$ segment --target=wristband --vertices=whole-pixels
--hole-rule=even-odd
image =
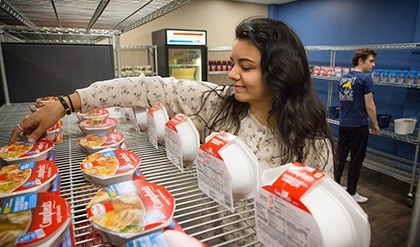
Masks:
[[[64,100],[62,96],[59,96],[57,97],[58,99],[61,103],[65,110],[66,114],[66,115],[70,115],[71,113],[71,111],[65,100]]]
[[[75,111],[72,101],[70,97],[71,96],[65,96],[68,98],[71,108],[71,112],[74,113]]]

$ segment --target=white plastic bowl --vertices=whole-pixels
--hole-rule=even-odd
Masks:
[[[321,234],[324,247],[368,247],[370,243],[370,227],[367,215],[354,199],[338,184],[328,176],[324,176],[323,178],[301,197],[301,201],[311,213],[319,228]],[[279,176],[289,168],[293,164],[287,164],[280,167],[263,170],[261,178],[262,186],[271,185],[276,181]]]
[[[36,143],[32,144],[31,149],[25,153],[23,153],[17,157],[12,158],[8,157],[7,156],[2,158],[5,161],[9,164],[12,164],[28,162],[33,161],[44,160],[48,158],[54,146],[54,145],[51,141],[44,139],[39,139]],[[2,147],[0,149],[0,155],[3,151],[7,152],[6,150],[10,147],[16,145],[24,145],[25,142],[16,142],[16,143]],[[29,154],[27,153],[32,152]]]
[[[82,137],[78,139],[78,143],[81,147],[85,151],[90,154],[95,153],[108,148],[113,149],[119,149],[123,143],[125,139],[124,135],[122,133],[116,132],[106,132],[102,133],[98,133],[92,134]],[[83,144],[85,143],[92,137],[96,136],[99,135],[105,135],[106,139],[105,142],[98,146],[92,146],[87,145]],[[114,143],[110,144],[111,143],[108,143],[113,141],[114,138]]]
[[[192,121],[187,115],[184,120],[178,124],[176,126],[176,130],[177,130],[180,142],[183,158],[184,161],[192,161],[196,158],[200,145],[200,137],[197,129],[195,125]]]
[[[115,118],[107,117],[101,117],[97,118],[93,118],[84,120],[80,122],[79,123],[78,125],[82,132],[87,135],[90,134],[98,133],[103,132],[112,132],[115,128],[118,122]],[[90,121],[97,120],[99,119],[103,119],[103,121],[110,122],[109,124],[103,125],[102,124],[95,127],[86,127],[86,123]]]
[[[163,106],[153,112],[153,117],[155,124],[156,129],[156,133],[158,140],[159,143],[164,144],[165,134],[165,125],[168,120],[169,122],[169,118],[165,107]]]
[[[46,192],[50,187],[56,178],[58,174],[58,167],[53,164],[55,163],[48,161],[43,160],[35,162],[35,167],[31,168],[28,167],[24,170],[29,170],[29,174],[22,183],[6,193],[0,192],[0,201],[6,198],[13,197],[19,195],[26,194],[34,192]],[[13,174],[15,170],[20,170],[21,167],[27,165],[23,163],[21,164],[14,164],[10,165],[0,168],[0,174],[4,171],[7,180],[8,174]],[[28,182],[36,182],[39,184],[27,185],[24,184]],[[43,176],[39,177],[37,176],[42,173]],[[24,174],[20,174],[21,177]]]
[[[238,136],[231,141],[219,150],[219,154],[222,158],[226,165],[229,175],[231,179],[232,191],[232,195],[234,199],[247,199],[254,198],[260,183],[259,178],[259,164],[258,160],[250,149]],[[218,133],[213,133],[205,140],[209,140]]]
[[[87,207],[88,216],[91,223],[94,227],[104,238],[109,240],[115,244],[120,246],[145,234],[165,228],[172,223],[173,214],[175,210],[175,200],[171,195],[164,187],[144,181],[129,181],[112,185],[101,189],[92,199]],[[114,210],[119,207],[112,207],[115,209],[106,209],[103,203],[121,203],[121,201],[126,204],[133,204],[131,210],[141,210],[142,214],[142,220],[141,224],[143,229],[137,229],[132,232],[123,232],[115,226],[112,230],[110,226],[106,227],[102,221],[103,217],[111,217],[107,214],[107,210]],[[118,211],[112,217],[117,218]],[[116,193],[111,197],[108,193]],[[119,193],[123,191],[122,195]]]
[[[411,134],[414,132],[417,121],[417,119],[415,118],[400,118],[394,120],[394,133],[402,135]]]
[[[138,126],[141,131],[146,131],[147,129],[147,112],[148,112],[147,108],[135,107],[134,106],[134,110],[136,118],[137,124]]]
[[[109,115],[109,111],[106,109],[97,109],[95,110],[94,110],[84,113],[77,112],[76,115],[80,120],[84,120],[93,118],[102,117],[108,117]]]
[[[110,175],[98,175],[87,172],[87,171],[92,165],[91,163],[86,161],[92,156],[88,156],[85,160],[83,160],[80,166],[84,177],[87,181],[103,186],[106,186],[121,182],[132,180],[134,174],[140,164],[140,159],[133,152],[126,150],[119,149],[115,150],[111,149],[106,149],[91,155],[96,155],[107,152],[112,151],[116,153],[117,165],[117,169]],[[132,167],[123,169],[121,168],[126,166],[129,165]],[[128,158],[128,161],[123,158]]]
[[[25,217],[30,217],[28,224],[21,237],[29,233],[31,228],[33,235],[34,231],[40,237],[34,238],[29,242],[20,242],[15,245],[34,246],[59,246],[65,235],[66,230],[70,224],[71,220],[71,211],[69,203],[63,198],[51,193],[32,193],[31,198],[37,197],[37,201],[31,199],[31,206],[34,205],[34,208],[20,212],[10,213],[10,217],[19,217],[20,222],[26,218],[22,218],[24,212]],[[13,204],[12,198],[10,198],[3,202],[5,204]],[[19,195],[19,199],[13,198],[14,201],[23,201]],[[16,224],[12,220],[9,224]],[[25,213],[26,211],[30,212]]]
[[[56,124],[49,129],[47,130],[45,138],[48,140],[53,141],[56,139],[61,132],[61,130],[63,123],[60,119]]]

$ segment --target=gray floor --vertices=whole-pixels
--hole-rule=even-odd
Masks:
[[[371,247],[402,247],[407,245],[411,223],[412,212],[412,208],[408,207],[406,200],[409,189],[409,184],[400,181],[391,177],[366,168],[362,168],[358,189],[358,193],[369,198],[368,202],[360,204],[368,215],[371,228]],[[345,185],[346,177],[342,178],[342,184]]]

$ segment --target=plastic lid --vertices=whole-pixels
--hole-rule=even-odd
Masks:
[[[97,109],[84,113],[77,112],[76,115],[79,117],[101,117],[105,116],[105,117],[109,115],[109,111],[105,109]]]
[[[34,143],[24,142],[16,142],[0,148],[0,157],[6,161],[14,161],[27,158],[36,157],[42,154],[51,150],[55,146],[51,141],[44,139],[40,139]]]
[[[62,234],[56,234],[64,231],[70,223],[71,216],[70,207],[67,201],[63,198],[51,193],[29,193],[31,194],[22,195],[5,200],[2,204],[0,219],[0,224],[3,232],[7,232],[7,242],[1,242],[7,246],[17,246],[40,245],[50,243],[51,238],[60,238]]]
[[[118,121],[114,118],[108,117],[98,117],[96,118],[92,118],[84,120],[80,122],[79,123],[79,127],[87,129],[100,129],[114,126],[116,125]]]
[[[150,246],[169,247],[202,247],[207,246],[196,239],[182,232],[171,230],[167,230],[165,231],[161,231],[152,233],[138,238],[125,244],[124,247]]]
[[[106,150],[89,155],[86,159],[84,159],[80,165],[82,171],[90,175],[94,175],[100,177],[108,177],[123,174],[134,171],[138,166],[140,162],[140,158],[134,153],[130,151],[121,149],[113,150]]]
[[[46,183],[50,183],[53,179],[54,180],[58,173],[58,169],[53,162],[43,160],[35,162],[36,161],[10,165],[4,167],[0,169],[0,198],[4,197],[8,197],[13,195],[17,195],[25,193],[37,191],[37,188]]]
[[[111,185],[101,189],[92,199],[87,207],[87,212],[89,219],[93,222],[95,227],[98,226],[110,232],[121,234],[128,234],[139,233],[159,229],[168,226],[172,219],[175,208],[175,202],[173,197],[164,187],[144,181],[138,180],[136,181],[128,181]]]
[[[100,133],[90,134],[84,137],[79,138],[78,140],[78,144],[84,147],[93,148],[101,148],[115,145],[116,144],[121,143],[125,138],[123,134],[118,132],[102,132]]]

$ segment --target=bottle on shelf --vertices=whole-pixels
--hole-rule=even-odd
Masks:
[[[231,71],[233,66],[232,67],[232,62],[233,61],[229,60],[228,61],[227,67],[228,71]]]
[[[217,67],[216,69],[216,60],[212,60],[211,69],[211,71],[216,71]]]
[[[216,70],[218,71],[222,71],[222,64],[221,60],[217,60],[216,66]]]
[[[227,71],[227,60],[223,60],[222,63],[222,71]]]

